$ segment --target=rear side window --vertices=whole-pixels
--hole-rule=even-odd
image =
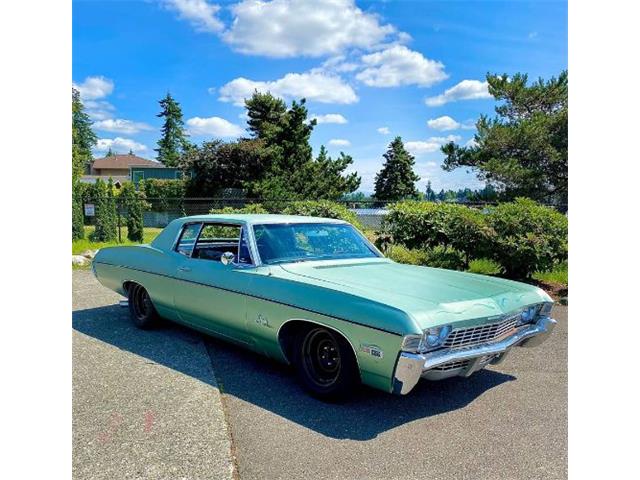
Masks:
[[[202,225],[201,223],[187,224],[183,229],[176,247],[176,251],[186,256],[191,256],[194,246]]]

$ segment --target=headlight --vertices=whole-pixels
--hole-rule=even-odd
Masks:
[[[523,310],[520,315],[520,319],[519,323],[524,324],[532,322],[536,319],[540,306],[536,305],[534,306],[528,307]]]
[[[447,337],[453,328],[449,325],[430,328],[424,331],[422,335],[409,335],[404,337],[402,346],[402,350],[414,353],[431,351],[441,347]]]

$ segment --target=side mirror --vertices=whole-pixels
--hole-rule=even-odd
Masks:
[[[228,265],[234,262],[235,256],[232,252],[226,252],[222,254],[220,259],[222,264],[224,265]]]

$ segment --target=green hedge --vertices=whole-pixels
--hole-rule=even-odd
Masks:
[[[439,247],[442,253],[455,252],[463,258],[463,267],[468,267],[470,261],[479,258],[490,258],[498,263],[503,274],[511,278],[528,278],[535,272],[548,271],[567,258],[567,218],[552,208],[543,206],[527,199],[517,199],[516,201],[481,210],[455,204],[409,201],[393,204],[383,222],[383,234],[394,245],[400,245],[410,249],[418,249],[432,253]],[[455,258],[450,258],[440,264],[446,263],[455,264]]]
[[[568,222],[566,216],[549,207],[542,206],[531,200],[521,198],[511,203],[504,203],[492,208],[486,217],[488,225],[492,231],[490,257],[500,264],[505,274],[511,278],[528,278],[535,272],[547,272],[552,270],[554,266],[566,260],[568,255]]]
[[[491,233],[486,223],[485,216],[481,211],[457,204],[411,201],[404,201],[391,206],[389,213],[383,220],[383,230],[392,237],[392,242],[411,248],[432,249],[438,246],[448,249],[450,248],[462,253],[466,265],[473,258],[482,257],[486,252]]]
[[[241,207],[232,207],[228,206],[223,208],[217,209],[214,208],[209,211],[210,214],[226,214],[230,213],[251,214],[265,214],[270,213],[259,203],[251,203]]]

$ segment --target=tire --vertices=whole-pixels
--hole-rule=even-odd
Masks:
[[[350,395],[359,383],[359,372],[356,360],[350,345],[341,335],[322,327],[314,327],[309,329],[304,329],[297,334],[294,342],[293,361],[298,377],[303,387],[314,396],[323,400],[341,400]]]
[[[133,284],[128,290],[128,305],[131,318],[135,326],[142,329],[148,329],[154,327],[159,322],[159,317],[155,308],[152,303],[147,291],[141,286],[137,284]]]

